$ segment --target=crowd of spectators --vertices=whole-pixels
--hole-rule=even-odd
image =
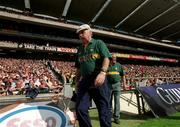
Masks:
[[[180,77],[180,67],[176,67],[162,66],[155,66],[157,65],[152,66],[138,65],[132,65],[134,64],[128,65],[127,64],[122,66],[126,67],[125,68],[128,75],[128,77],[134,78],[141,77]]]
[[[61,89],[63,88],[62,83],[58,80],[56,78],[48,67],[45,60],[34,60],[16,59],[12,59],[0,58],[0,96],[7,95],[15,95],[25,94],[26,90],[27,89],[31,88],[34,89],[38,89],[39,92],[42,93],[50,92],[54,90]]]
[[[66,79],[66,83],[72,83],[73,82],[73,78],[75,75],[76,70],[75,65],[75,63],[73,62],[57,61],[52,61],[52,63],[55,69],[59,71],[60,71],[61,74],[65,74],[64,75]]]
[[[138,65],[128,64],[124,64],[123,66],[125,70],[126,74],[126,79],[128,86],[136,86],[140,84],[138,83],[143,83],[143,85],[150,86],[155,84],[168,83],[175,83],[176,81],[180,81],[180,67],[161,66],[153,65],[155,66]]]
[[[25,94],[27,86],[28,87],[36,88],[38,89],[40,93],[45,93],[53,91],[55,89],[62,89],[63,87],[63,83],[56,78],[51,70],[48,66],[47,61],[43,60],[36,60],[20,59],[4,58],[0,58],[0,96],[6,95]],[[126,82],[126,86],[127,88],[131,87],[135,87],[141,83],[145,83],[147,85],[153,85],[157,83],[167,82],[169,83],[173,83],[178,80],[179,82],[180,78],[180,67],[158,66],[132,65],[134,64],[124,64],[123,67],[125,71]],[[55,70],[61,75],[63,76],[64,83],[68,84],[72,83],[75,76],[75,70],[76,72],[75,64],[74,62],[60,61],[50,61],[50,63],[54,69]]]
[[[123,67],[125,71],[126,83],[126,85],[125,85],[128,89],[133,87],[134,88],[140,84],[142,84],[142,83],[147,86],[149,86],[159,83],[157,84],[166,83],[176,83],[176,81],[180,82],[180,67],[161,66],[153,65],[155,66],[138,65],[128,64],[124,64]],[[66,83],[71,83],[73,82],[73,78],[75,75],[75,63],[73,62],[55,61],[53,61],[53,66],[54,64],[57,69],[57,70],[61,70],[61,74],[62,73],[65,75],[66,79]]]

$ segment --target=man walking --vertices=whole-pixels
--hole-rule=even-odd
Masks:
[[[110,97],[110,92],[106,77],[106,72],[109,66],[109,59],[111,56],[107,47],[103,41],[101,40],[93,39],[92,36],[92,32],[90,26],[86,24],[80,26],[77,30],[77,32],[82,43],[82,44],[78,49],[77,56],[78,58],[75,66],[77,67],[76,80],[78,85],[77,86],[77,95],[76,108],[77,118],[79,122],[79,126],[82,127],[92,127],[90,119],[88,112],[89,107],[91,98],[93,99],[96,105],[99,114],[100,126],[103,127],[111,127],[111,116],[110,101],[109,103]]]

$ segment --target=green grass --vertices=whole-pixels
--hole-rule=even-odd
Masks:
[[[120,125],[118,125],[112,122],[112,127],[120,127],[118,126],[123,127],[139,127],[137,126],[145,122],[145,117],[139,116],[140,115],[124,114],[125,113],[121,114],[121,121]],[[90,114],[91,120],[93,127],[100,127],[99,123],[98,114],[96,109],[92,109],[91,111],[90,109]]]
[[[140,115],[126,114],[128,113],[122,113],[121,116],[121,123],[122,124],[118,125],[112,122],[112,127],[180,127],[180,113],[178,113],[172,116],[168,116],[163,118],[155,118],[152,114]],[[91,109],[90,111],[90,115],[93,127],[100,127],[99,123],[98,114],[96,109]]]
[[[153,118],[149,119],[145,122],[138,126],[139,127],[180,127],[180,113],[177,113],[174,115],[161,118]]]

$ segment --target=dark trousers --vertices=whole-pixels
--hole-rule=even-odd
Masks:
[[[93,99],[95,103],[99,114],[100,126],[103,127],[111,127],[111,116],[110,99],[110,90],[107,83],[107,80],[105,80],[104,84],[100,87],[94,87],[94,82],[95,78],[91,77],[87,77],[82,79],[79,85],[77,93],[77,97],[76,108],[77,118],[79,122],[79,127],[92,127],[90,118],[88,112],[89,107],[91,98]]]

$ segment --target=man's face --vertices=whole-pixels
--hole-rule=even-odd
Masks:
[[[112,55],[112,63],[115,64],[116,62],[116,56],[114,55]]]
[[[87,43],[91,40],[92,34],[92,32],[90,30],[86,29],[87,30],[82,30],[79,32],[79,36],[80,40],[82,40],[83,43]]]

